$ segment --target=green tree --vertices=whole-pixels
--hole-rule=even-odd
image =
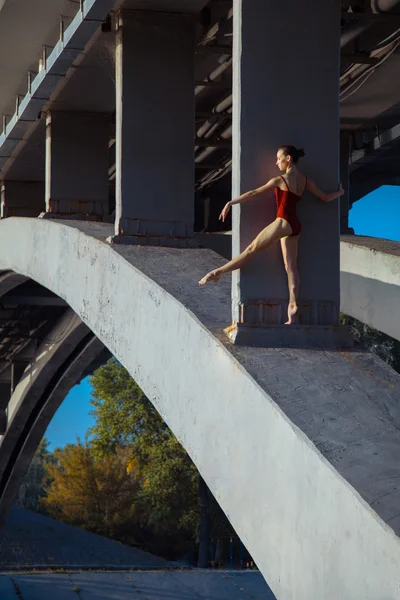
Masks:
[[[136,518],[136,513],[134,500],[138,494],[139,486],[135,470],[130,463],[130,454],[123,447],[115,447],[114,452],[101,457],[96,456],[89,443],[81,444],[78,439],[77,444],[70,444],[54,451],[55,463],[47,465],[48,485],[45,489],[46,496],[41,500],[49,515],[59,520],[110,537],[117,536],[127,525],[131,528]]]
[[[147,512],[147,523],[155,533],[165,535],[176,530],[185,532],[199,542],[199,566],[207,566],[208,537],[210,528],[232,533],[230,525],[202,480],[196,468],[185,451],[142,391],[126,370],[115,359],[111,359],[107,364],[97,370],[91,378],[93,414],[96,422],[90,431],[94,451],[100,456],[104,456],[119,444],[131,448],[133,461],[142,479],[142,486],[140,494],[143,510]]]
[[[43,437],[28,468],[28,469],[21,482],[16,500],[16,504],[26,509],[38,512],[45,512],[41,503],[41,499],[45,496],[45,487],[47,483],[47,473],[46,466],[53,463],[55,459],[52,453],[48,450],[49,442],[46,437]]]

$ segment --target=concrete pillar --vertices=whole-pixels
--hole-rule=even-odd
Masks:
[[[340,178],[345,191],[345,193],[340,199],[340,234],[354,234],[354,230],[350,228],[348,223],[350,206],[350,192],[351,194],[350,183],[349,162],[350,158],[351,146],[350,148],[351,137],[347,131],[340,131]]]
[[[329,191],[337,189],[339,181],[339,115],[340,3],[315,0],[289,0],[283,3],[260,0],[234,0],[233,121],[233,197],[258,186],[279,173],[276,166],[276,153],[279,146],[289,143],[306,150],[306,158],[301,160],[299,168],[323,189]],[[233,325],[226,331],[235,343],[295,345],[301,340],[308,344],[320,343],[325,335],[327,345],[336,341],[339,307],[339,202],[335,201],[327,204],[306,193],[298,211],[303,228],[299,249],[299,265],[301,281],[299,305],[299,326],[281,327],[287,318],[288,288],[279,243],[257,256],[243,270],[233,272]],[[264,227],[273,221],[276,215],[274,194],[270,193],[257,200],[233,207],[233,256],[239,254]]]
[[[40,213],[45,210],[45,186],[44,182],[36,181],[14,181],[6,180],[1,183],[1,201],[0,218],[4,218],[13,216],[24,217],[38,217]]]
[[[131,11],[124,11],[119,14],[116,53],[116,207],[115,234],[110,241],[120,243],[157,244],[171,246],[184,246],[190,244],[193,230],[194,212],[194,22],[191,15],[151,13]]]
[[[110,120],[108,115],[71,112],[51,112],[47,115],[46,124],[46,186],[45,193],[47,217],[68,217],[87,218],[102,220],[104,216],[108,214],[108,149],[110,133]]]

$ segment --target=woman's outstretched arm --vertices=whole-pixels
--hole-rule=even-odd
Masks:
[[[308,179],[307,184],[307,189],[317,197],[325,202],[329,202],[336,199],[344,194],[344,190],[340,182],[339,188],[337,191],[326,193],[319,189],[316,185],[312,179]]]
[[[253,199],[268,190],[277,187],[277,177],[271,179],[265,184],[255,189],[245,193],[235,199],[228,202],[224,207],[218,219],[224,221],[232,205],[237,204],[243,203]]]

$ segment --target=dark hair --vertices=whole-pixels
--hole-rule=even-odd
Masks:
[[[305,153],[303,148],[299,149],[292,145],[284,145],[279,148],[284,154],[286,156],[290,155],[292,158],[294,164],[296,164],[300,158],[305,156]]]

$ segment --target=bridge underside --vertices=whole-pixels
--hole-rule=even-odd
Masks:
[[[39,61],[43,59],[42,45],[46,44],[45,57],[57,44],[60,28],[58,15],[63,14],[64,30],[76,17],[79,4],[64,0],[41,0],[35,7],[25,0],[7,0],[1,10],[0,29],[0,56],[7,56],[15,38],[19,40],[18,47],[14,49],[12,62],[3,67],[0,95],[0,108],[3,115],[6,136],[0,140],[0,176],[10,181],[42,182],[45,178],[44,146],[45,142],[45,122],[37,118],[41,110],[94,112],[111,115],[116,111],[115,88],[115,30],[107,22],[100,32],[96,30],[109,11],[114,15],[117,9],[154,11],[183,12],[195,15],[196,21],[195,93],[196,111],[195,169],[197,194],[196,229],[220,229],[217,217],[220,208],[230,196],[232,159],[232,8],[231,3],[200,0],[123,0],[116,2],[105,0],[98,4],[94,18],[98,20],[80,41],[83,51],[63,57],[66,76],[54,77],[37,96],[43,97],[16,127],[12,127],[16,98],[18,105],[26,95],[27,83],[40,68]],[[345,233],[349,205],[384,184],[399,184],[398,168],[400,152],[400,97],[397,83],[400,70],[400,57],[398,45],[399,0],[360,1],[356,3],[341,0],[341,129],[344,142],[342,148],[345,163],[349,163],[351,193],[343,202],[343,229]],[[115,177],[115,134],[111,130],[109,159],[110,213],[113,209]],[[11,205],[3,216],[23,215]],[[347,174],[342,171],[342,180],[347,181]],[[24,11],[25,19],[17,17]],[[18,139],[24,142],[16,146]]]
[[[210,250],[120,246],[112,248],[105,242],[112,226],[96,223],[65,223],[13,218],[0,222],[0,267],[37,282],[69,305],[86,327],[126,366],[189,453],[278,597],[348,597],[348,589],[357,589],[362,595],[395,597],[400,550],[397,534],[400,530],[399,504],[400,450],[400,377],[374,355],[362,352],[233,347],[221,330],[230,322],[230,288],[228,279],[217,286],[199,289],[195,282],[207,266],[218,266],[223,260]],[[21,403],[11,400],[13,408],[0,448],[1,511],[3,520],[24,468],[34,452],[35,422],[29,421]],[[28,370],[14,392],[29,399]],[[61,400],[47,403],[47,422]],[[33,260],[26,259],[32,246],[38,251]],[[19,249],[12,246],[16,234],[21,242]]]

